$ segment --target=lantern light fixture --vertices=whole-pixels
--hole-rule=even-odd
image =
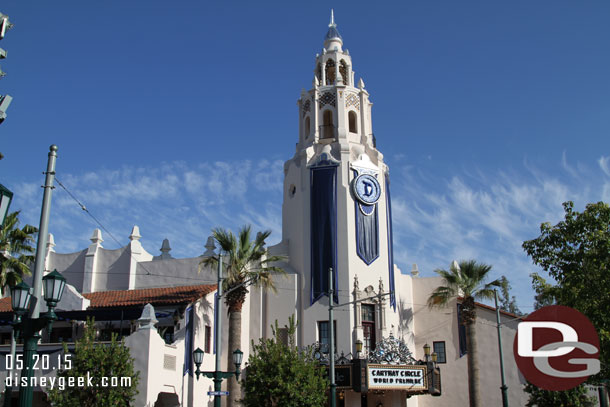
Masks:
[[[30,297],[31,299],[30,286],[23,281],[15,286],[10,288],[11,294],[11,303],[13,311],[19,315],[27,313],[29,309]]]

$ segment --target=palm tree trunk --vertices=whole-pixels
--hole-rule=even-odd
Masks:
[[[229,317],[229,333],[227,354],[228,358],[227,371],[234,371],[235,367],[233,360],[233,353],[237,348],[241,349],[241,321],[242,313],[241,315],[241,308],[239,311],[235,310],[231,310]],[[235,376],[231,376],[228,380],[228,385],[227,390],[229,391],[229,395],[227,398],[227,407],[235,407],[239,405],[238,399],[239,401],[242,397],[241,392],[241,387]]]
[[[472,321],[466,325],[467,352],[468,372],[468,379],[469,393],[470,407],[481,407],[481,400],[479,388],[479,378],[478,355],[476,333],[475,325],[477,321]]]

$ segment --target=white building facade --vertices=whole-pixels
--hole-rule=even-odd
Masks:
[[[328,306],[329,273],[332,275],[335,305],[357,302],[335,308],[333,323],[337,355],[357,355],[356,342],[363,342],[362,358],[367,359],[383,340],[391,337],[404,343],[412,364],[425,359],[423,348],[428,343],[438,355],[442,381],[441,397],[421,394],[408,385],[377,387],[368,382],[368,392],[356,391],[353,385],[341,387],[339,406],[388,407],[468,406],[466,356],[460,338],[456,301],[445,309],[429,310],[426,305],[427,298],[442,281],[438,278],[420,278],[416,266],[411,274],[403,273],[394,263],[392,248],[392,219],[389,169],[376,145],[372,123],[372,101],[362,79],[356,80],[352,59],[332,19],[321,51],[315,58],[312,88],[301,93],[299,100],[298,140],[294,156],[285,163],[281,243],[268,249],[272,254],[286,255],[286,276],[276,278],[277,294],[252,288],[242,310],[242,340],[245,362],[249,357],[251,341],[272,336],[270,326],[276,319],[282,327],[292,316],[298,321],[297,344],[303,346],[319,343],[326,351],[330,333]],[[192,374],[188,354],[196,347],[211,350],[204,358],[203,370],[213,370],[214,350],[209,334],[214,331],[214,303],[212,291],[171,304],[163,303],[155,293],[150,302],[168,315],[160,317],[157,327],[172,327],[172,336],[164,338],[146,324],[130,316],[131,327],[126,338],[141,378],[136,406],[213,406],[213,399],[206,394],[213,386],[211,379],[196,380]],[[199,264],[211,251],[198,257],[183,259],[172,258],[168,241],[163,242],[159,257],[147,252],[140,242],[141,236],[136,225],[129,236],[130,244],[118,250],[105,250],[100,230],[94,231],[89,247],[77,253],[55,254],[52,236],[49,242],[45,270],[56,269],[66,277],[70,286],[66,297],[58,307],[61,312],[92,310],[87,295],[106,291],[127,291],[139,298],[130,309],[146,305],[138,290],[216,283],[216,270],[199,269]],[[493,311],[481,306],[477,310],[483,405],[501,405],[497,336]],[[503,344],[510,405],[524,406],[527,398],[511,352],[518,319],[503,313]],[[223,369],[233,369],[227,365],[227,320],[221,336]],[[114,306],[110,300],[104,305],[117,311],[124,305]],[[224,306],[218,314],[223,318],[227,315]]]

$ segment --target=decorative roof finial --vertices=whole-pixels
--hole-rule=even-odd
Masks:
[[[330,27],[336,27],[336,25],[334,21],[334,11],[335,10],[331,9],[331,20],[329,26]]]

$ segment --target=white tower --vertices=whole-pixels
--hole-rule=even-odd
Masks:
[[[383,161],[383,155],[376,149],[371,122],[371,101],[361,78],[356,86],[351,56],[347,49],[343,49],[343,42],[332,15],[321,54],[317,54],[312,88],[308,91],[303,90],[298,101],[299,115],[299,137],[294,157],[286,162],[284,168],[283,239],[284,251],[288,253],[290,269],[297,275],[295,306],[299,325],[298,342],[304,345],[327,340],[328,318],[328,267],[334,268],[336,301],[343,303],[362,298],[371,298],[361,304],[339,308],[335,313],[337,352],[355,353],[355,341],[359,339],[365,343],[365,351],[374,347],[375,342],[388,335],[392,325],[398,326],[395,295],[387,295],[380,299],[374,296],[380,293],[394,292],[395,282],[392,254],[391,217],[388,174],[388,167]]]

